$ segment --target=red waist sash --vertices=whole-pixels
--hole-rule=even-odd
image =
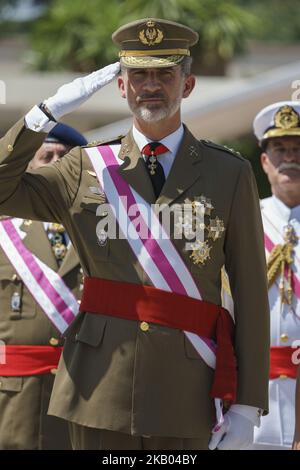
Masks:
[[[298,364],[294,364],[292,361],[292,356],[294,352],[295,354],[296,349],[289,346],[280,346],[276,347],[270,347],[270,379],[274,379],[282,376],[286,376],[291,378],[296,379],[297,375]]]
[[[237,379],[236,374],[236,361],[233,348],[234,323],[228,311],[221,307],[214,304],[182,295],[168,292],[149,286],[113,281],[90,277],[85,277],[84,282],[84,287],[80,310],[97,314],[103,314],[129,320],[144,321],[191,332],[203,337],[212,339],[217,342],[216,361],[216,366],[211,394],[212,398],[220,398],[234,402],[236,398]]]
[[[0,363],[0,376],[26,376],[44,374],[49,373],[53,369],[57,368],[60,357],[62,351],[62,347],[58,347],[38,345],[7,345],[2,347],[4,353],[1,357],[1,362],[5,359],[5,364]]]

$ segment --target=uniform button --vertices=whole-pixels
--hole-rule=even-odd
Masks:
[[[282,342],[284,342],[288,341],[289,337],[287,334],[281,334],[280,338]]]
[[[288,377],[288,376],[283,374],[278,377],[282,380],[289,378]]]
[[[56,375],[57,371],[57,368],[52,368],[50,371],[52,375]]]
[[[12,276],[12,280],[13,282],[17,280],[18,278],[17,274],[13,274]]]
[[[2,388],[2,382],[0,380],[0,388]]]
[[[149,330],[149,325],[148,323],[143,321],[142,323],[141,321],[140,328],[141,330],[145,332]]]
[[[57,346],[59,344],[59,340],[57,338],[51,337],[53,338],[50,338],[49,342],[51,346]]]
[[[7,147],[7,149],[10,153],[11,152],[13,151],[13,147],[10,143]]]
[[[81,300],[77,300],[77,302],[80,306],[81,303]],[[83,285],[82,288],[79,289],[82,290],[83,289]]]

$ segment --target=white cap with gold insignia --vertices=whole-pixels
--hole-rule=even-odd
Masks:
[[[266,139],[285,136],[300,136],[300,101],[282,101],[270,105],[262,109],[256,116],[253,123],[254,133],[257,138],[260,142]]]

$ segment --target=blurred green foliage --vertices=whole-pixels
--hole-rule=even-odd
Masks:
[[[82,72],[92,71],[117,59],[117,48],[112,44],[111,37],[112,32],[121,25],[139,18],[148,17],[159,17],[184,23],[197,31],[200,39],[198,44],[193,48],[194,64],[194,72],[201,74],[223,74],[226,62],[236,54],[244,50],[247,39],[286,42],[300,42],[300,0],[145,0],[38,0],[46,6],[44,15],[37,20],[19,23],[15,21],[1,22],[1,12],[4,7],[17,3],[18,0],[0,0],[0,35],[22,34],[29,37],[33,52],[30,58],[31,65],[40,70],[56,70],[69,69]],[[224,142],[224,144],[237,150],[251,162],[257,181],[261,198],[271,195],[269,183],[260,165],[260,150],[254,137],[250,135],[239,139]]]
[[[255,15],[246,11],[237,4],[237,0],[109,0],[63,0],[52,0],[44,16],[33,27],[31,37],[31,43],[35,53],[33,65],[40,70],[63,69],[70,69],[83,72],[89,72],[117,59],[117,50],[111,42],[111,34],[120,25],[133,20],[145,17],[159,17],[181,22],[191,27],[199,32],[200,40],[198,45],[194,47],[195,65],[195,72],[223,74],[224,70],[224,63],[238,51],[242,50],[249,31],[255,27],[257,22]]]
[[[116,59],[116,50],[111,40],[111,33],[120,23],[120,10],[123,0],[112,0],[108,1],[96,0],[53,0],[46,14],[32,27],[31,42],[35,55],[33,59],[33,65],[40,70],[51,70],[68,69],[85,72],[93,70]]]
[[[250,161],[252,168],[254,172],[258,188],[260,198],[270,197],[271,193],[270,185],[266,175],[262,169],[260,161],[261,150],[257,143],[256,138],[252,135],[248,135],[238,139],[224,140],[222,144],[239,152],[240,152],[242,156]]]
[[[0,36],[16,33],[29,34],[33,53],[27,58],[33,67],[42,70],[52,70],[67,69],[84,72],[89,72],[117,59],[117,50],[111,41],[111,33],[120,25],[136,19],[151,16],[164,18],[184,23],[199,32],[200,42],[193,48],[194,62],[194,72],[204,75],[224,75],[226,63],[236,54],[243,51],[248,38],[277,41],[300,41],[300,0],[294,0],[124,0],[36,0],[36,3],[45,5],[45,14],[37,20],[19,23],[15,21],[1,22],[1,12],[4,7],[16,4],[19,0],[0,0]]]
[[[0,0],[0,14],[2,10],[2,9],[8,6],[12,6],[16,4],[17,2],[17,0],[9,0],[11,1],[5,0]]]
[[[295,0],[238,0],[238,4],[242,7],[246,9],[260,19],[258,27],[251,31],[250,36],[258,40],[276,41],[285,42],[299,42],[300,38],[300,0]]]

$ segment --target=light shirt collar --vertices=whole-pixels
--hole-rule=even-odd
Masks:
[[[293,219],[296,219],[299,223],[300,221],[300,205],[294,206],[296,207],[291,208],[287,206],[278,198],[274,195],[273,194],[272,198],[277,211],[284,220],[289,221]]]
[[[159,141],[159,142],[167,147],[174,157],[176,155],[183,136],[184,132],[183,124],[181,124],[179,128],[175,131]],[[153,141],[145,136],[133,125],[133,137],[141,153],[144,146]]]

